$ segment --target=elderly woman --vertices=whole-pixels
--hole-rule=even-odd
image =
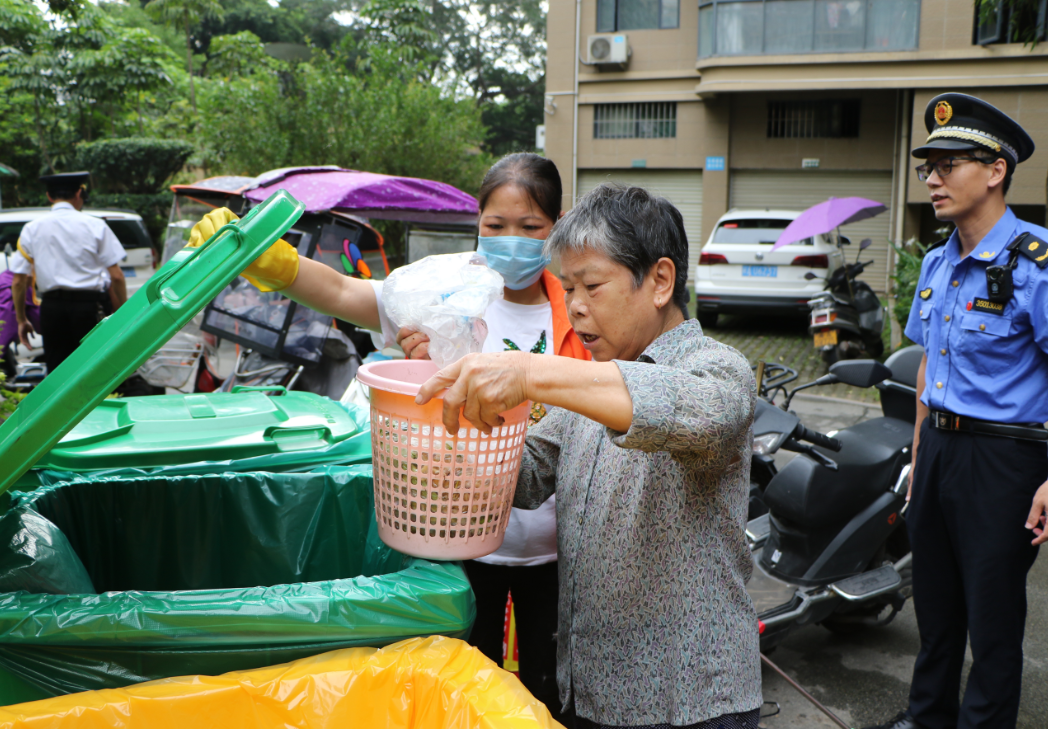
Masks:
[[[569,319],[594,362],[513,352],[471,355],[440,372],[424,385],[417,401],[426,402],[445,387],[443,420],[450,431],[459,428],[459,414],[487,432],[501,423],[500,413],[528,399],[556,406],[528,434],[514,506],[534,509],[556,491],[560,583],[557,682],[566,707],[573,701],[581,726],[684,726],[705,729],[757,727],[761,702],[757,617],[744,587],[753,565],[744,539],[755,385],[748,363],[737,351],[704,336],[696,321],[685,319],[687,244],[681,216],[673,206],[639,188],[602,185],[587,195],[554,227],[545,250],[559,260]]]

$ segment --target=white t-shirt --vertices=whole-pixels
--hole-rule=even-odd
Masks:
[[[60,202],[52,206],[52,212],[37,220],[27,223],[20,233],[19,244],[34,261],[33,265],[18,251],[10,259],[10,268],[14,273],[28,274],[35,269],[37,293],[41,295],[55,289],[67,289],[105,291],[110,284],[109,267],[117,264],[127,256],[124,249],[108,225],[102,220],[78,211],[70,203]]]
[[[489,330],[482,351],[486,353],[514,350],[554,355],[552,304],[528,305],[517,304],[498,299],[490,305],[484,318]],[[534,566],[556,561],[557,551],[555,494],[535,510],[512,509],[503,544],[496,552],[476,560],[483,563],[514,566]],[[396,331],[386,315],[382,301],[382,283],[377,281],[372,281],[377,301],[382,329],[382,339],[387,347],[396,342]]]

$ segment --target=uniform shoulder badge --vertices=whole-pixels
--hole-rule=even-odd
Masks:
[[[1027,234],[1017,248],[1018,252],[1031,260],[1041,268],[1048,266],[1048,244],[1041,240],[1031,235]]]
[[[933,288],[927,288],[927,289],[920,291],[919,295],[922,300],[926,300],[930,297],[933,292]]]
[[[953,110],[951,105],[945,101],[939,101],[935,108],[934,115],[936,122],[939,126],[943,126],[949,122],[953,115]]]

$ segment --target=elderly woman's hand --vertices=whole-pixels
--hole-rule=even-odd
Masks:
[[[422,385],[416,400],[417,404],[426,404],[443,388],[449,388],[444,397],[442,421],[449,433],[456,433],[460,428],[459,414],[460,409],[467,420],[480,430],[486,433],[505,422],[500,413],[510,410],[528,399],[528,377],[531,357],[539,356],[520,352],[504,352],[485,354],[471,354],[441,370]]]
[[[397,344],[401,347],[405,354],[406,359],[430,359],[429,352],[429,337],[425,334],[416,330],[406,327],[402,327],[398,332],[396,336]]]

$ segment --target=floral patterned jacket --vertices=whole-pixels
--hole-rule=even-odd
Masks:
[[[690,724],[727,714],[751,711],[762,704],[757,617],[744,585],[753,569],[745,535],[756,384],[746,359],[734,349],[703,336],[699,323],[689,320],[657,338],[635,362],[616,361],[633,400],[633,420],[628,433],[618,433],[575,413],[556,408],[529,431],[514,506],[535,509],[555,491],[557,495],[559,574],[558,685],[565,704],[573,698],[579,716],[607,725]]]

